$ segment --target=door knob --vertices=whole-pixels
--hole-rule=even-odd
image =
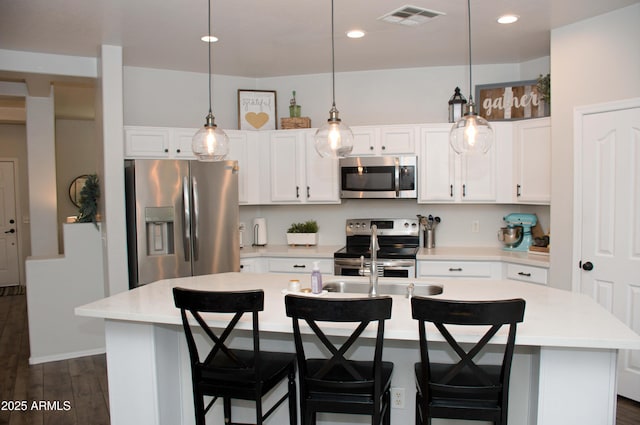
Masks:
[[[593,270],[593,266],[594,267],[592,263],[587,261],[588,262],[583,263],[582,265],[582,269],[586,271],[590,271]]]
[[[3,232],[6,234],[10,234],[8,233],[12,234],[15,233],[15,229],[10,229],[10,230]]]

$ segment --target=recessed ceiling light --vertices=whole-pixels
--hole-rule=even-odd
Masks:
[[[351,30],[347,32],[347,36],[350,38],[355,38],[353,39],[361,38],[365,36],[365,32],[361,30]]]
[[[520,16],[509,14],[505,15],[503,15],[498,18],[497,22],[501,24],[511,24],[517,22]]]
[[[205,42],[214,43],[218,41],[218,37],[206,35],[201,37],[201,40]]]

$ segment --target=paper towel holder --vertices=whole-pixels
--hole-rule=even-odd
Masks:
[[[252,246],[264,246],[267,244],[266,237],[266,224],[264,219],[255,219],[253,225],[253,242]],[[264,229],[261,229],[260,226],[264,226]]]

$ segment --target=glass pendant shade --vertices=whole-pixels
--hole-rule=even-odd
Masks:
[[[220,161],[225,159],[228,153],[229,147],[229,139],[226,133],[215,125],[213,114],[209,113],[206,119],[206,124],[192,137],[192,151],[199,161]]]
[[[470,99],[467,113],[459,120],[454,124],[450,132],[450,145],[457,154],[484,154],[488,152],[492,146],[493,136],[493,130],[487,120],[480,116],[475,112],[474,105]]]
[[[354,138],[353,133],[349,127],[343,123],[338,117],[338,111],[333,107],[330,112],[330,117],[325,124],[318,129],[315,135],[315,149],[321,157],[328,158],[342,158],[348,156],[353,149],[353,144]]]

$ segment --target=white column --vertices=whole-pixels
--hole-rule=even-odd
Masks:
[[[26,97],[26,122],[28,165],[31,242],[31,256],[48,256],[58,254],[57,209],[55,151],[55,125],[53,88],[52,88],[49,97]]]
[[[123,104],[123,80],[122,47],[102,45],[100,53],[101,57],[98,68],[100,82],[99,87],[97,111],[96,117],[101,117],[103,146],[102,151],[102,160],[100,176],[102,180],[102,205],[104,248],[104,257],[106,294],[111,295],[128,290],[128,271],[127,258],[124,180]]]

